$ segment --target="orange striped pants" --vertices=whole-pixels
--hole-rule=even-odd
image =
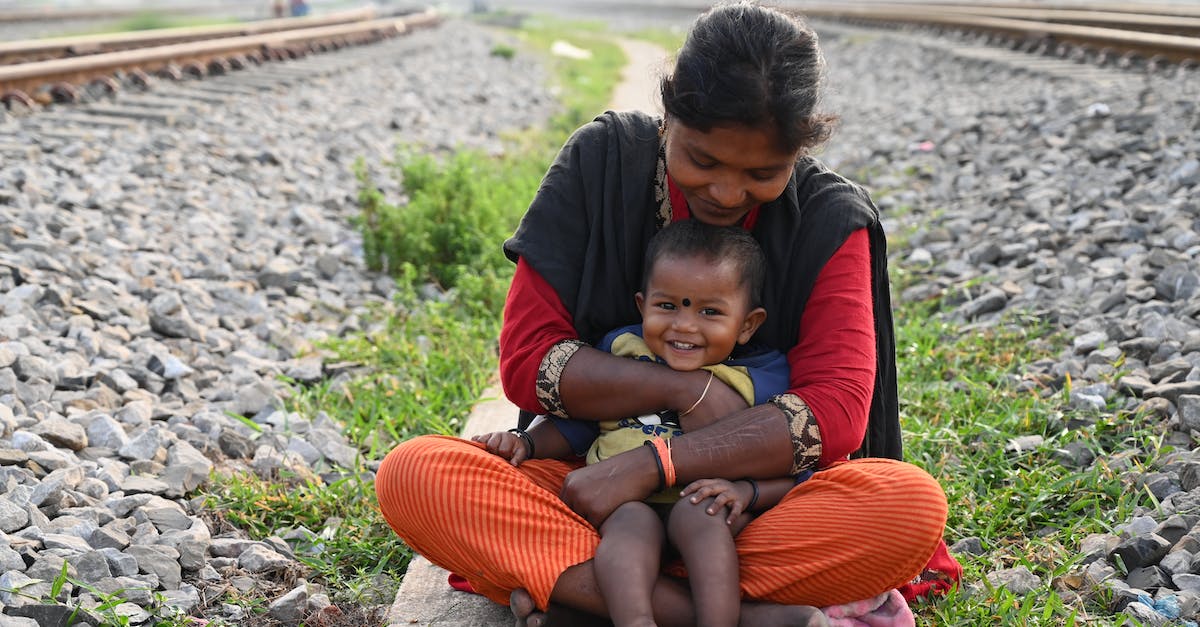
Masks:
[[[478,592],[506,606],[512,589],[526,588],[539,608],[545,608],[560,573],[593,557],[600,538],[595,528],[568,508],[557,496],[566,473],[579,464],[557,460],[530,460],[515,468],[471,441],[443,436],[423,436],[402,443],[385,458],[376,478],[377,496],[386,521],[409,546],[435,564],[465,577]],[[940,542],[948,508],[943,490],[931,476],[913,465],[892,460],[864,459],[841,463],[820,472],[790,491],[781,502],[750,523],[736,538],[742,592],[745,598],[788,604],[824,606],[866,599],[907,582],[920,572]]]

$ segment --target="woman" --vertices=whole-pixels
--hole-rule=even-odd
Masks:
[[[433,435],[408,441],[387,456],[377,476],[377,491],[386,520],[413,549],[466,579],[476,591],[513,608],[521,624],[541,624],[551,603],[607,616],[591,562],[599,539],[595,528],[621,503],[643,499],[658,486],[660,461],[672,464],[677,486],[708,477],[761,479],[815,473],[743,530],[737,539],[744,625],[804,625],[792,608],[846,603],[879,595],[912,580],[939,547],[947,509],[944,492],[930,475],[901,461],[896,403],[894,352],[883,233],[868,195],[806,155],[827,136],[831,118],[815,113],[823,64],[814,33],[793,17],[749,3],[716,7],[698,19],[662,87],[665,116],[661,120],[639,113],[608,113],[577,131],[557,157],[505,253],[517,263],[500,340],[502,378],[508,398],[527,411],[595,422],[669,408],[688,414],[666,460],[646,446],[586,467],[576,460],[530,460],[515,468],[475,443]],[[769,270],[763,305],[772,314],[754,338],[788,354],[790,391],[749,409],[731,388],[708,383],[707,375],[616,357],[591,347],[609,330],[639,320],[635,302],[645,243],[665,223],[689,218],[716,225],[739,225],[751,231],[766,253]],[[686,581],[663,575],[655,586],[654,613],[659,625],[695,624]],[[847,459],[859,451],[876,459]]]

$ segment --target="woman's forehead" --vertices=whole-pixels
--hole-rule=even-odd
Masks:
[[[735,163],[747,169],[775,168],[790,165],[796,161],[796,153],[781,149],[778,145],[778,139],[773,127],[752,126],[734,123],[716,126],[704,131],[678,124],[671,129],[675,140],[680,141],[685,148],[694,152],[701,152],[708,156],[727,163]]]

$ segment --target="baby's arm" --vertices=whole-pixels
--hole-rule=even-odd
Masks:
[[[527,459],[539,458],[544,459],[558,459],[567,457],[571,452],[571,447],[568,441],[549,420],[540,420],[522,432],[516,429],[508,431],[496,432],[473,436],[472,441],[483,443],[490,452],[506,459],[514,466],[518,466]]]
[[[681,494],[684,498],[689,498],[692,503],[697,503],[711,497],[715,500],[705,511],[710,515],[715,515],[728,508],[727,523],[731,524],[743,512],[758,513],[766,510],[778,503],[795,484],[795,480],[789,477],[775,479],[761,480],[746,479],[733,481],[722,479],[703,479],[695,481],[684,488]]]

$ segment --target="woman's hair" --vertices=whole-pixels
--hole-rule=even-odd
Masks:
[[[788,151],[807,149],[827,139],[836,117],[816,112],[824,66],[816,34],[797,17],[744,0],[715,6],[697,19],[679,53],[672,73],[662,78],[661,89],[666,115],[689,127],[705,132],[723,124],[736,123],[758,128],[769,127],[778,133],[780,147]]]
[[[682,259],[700,259],[707,263],[732,263],[749,293],[751,307],[757,307],[761,305],[766,276],[766,258],[760,246],[748,230],[735,226],[714,226],[691,219],[669,224],[651,238],[646,252],[641,290],[645,293],[649,278],[657,262],[665,258]]]

